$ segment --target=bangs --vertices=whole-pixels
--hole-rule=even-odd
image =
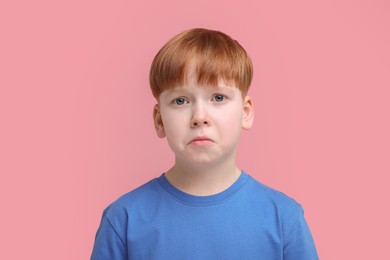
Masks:
[[[175,87],[186,84],[190,73],[195,73],[198,85],[208,85],[217,86],[219,81],[223,79],[226,84],[233,84],[241,90],[243,96],[247,94],[252,78],[252,64],[250,59],[243,48],[237,42],[221,32],[202,29],[194,29],[184,32],[171,39],[157,54],[152,64],[150,72],[150,83],[154,97],[158,98],[162,91]]]

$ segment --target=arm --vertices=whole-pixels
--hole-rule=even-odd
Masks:
[[[297,260],[295,259],[304,260],[315,260],[319,259],[317,253],[312,235],[306,222],[304,218],[303,210],[301,209],[295,222],[290,232],[287,236],[284,244],[283,259],[288,260]]]
[[[102,220],[99,228],[96,235],[92,254],[90,260],[123,260],[127,259],[127,253],[125,241],[120,237],[118,233],[114,228],[107,217],[103,214]]]

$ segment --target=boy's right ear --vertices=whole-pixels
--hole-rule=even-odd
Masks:
[[[159,106],[160,105],[156,104],[153,109],[153,116],[154,124],[157,136],[161,138],[162,138],[166,137],[165,131],[161,115]]]

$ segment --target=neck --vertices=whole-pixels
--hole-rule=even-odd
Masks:
[[[168,181],[177,188],[189,194],[199,196],[205,196],[220,193],[228,188],[237,180],[241,173],[241,170],[236,166],[235,162],[213,165],[194,167],[188,166],[188,164],[176,160],[175,164],[166,174]]]

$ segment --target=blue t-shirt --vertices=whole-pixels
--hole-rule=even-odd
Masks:
[[[191,259],[202,260],[213,259],[242,259],[249,260],[253,259],[274,260],[278,259],[297,260],[314,260],[318,258],[313,239],[303,215],[303,211],[300,205],[292,199],[282,193],[268,187],[255,180],[250,176],[242,172],[238,180],[226,190],[215,195],[207,196],[193,196],[179,190],[169,183],[164,174],[159,177],[124,195],[105,209],[96,237],[91,259],[96,260],[111,259],[109,260],[124,259],[150,260],[157,259],[178,259],[182,260]]]

